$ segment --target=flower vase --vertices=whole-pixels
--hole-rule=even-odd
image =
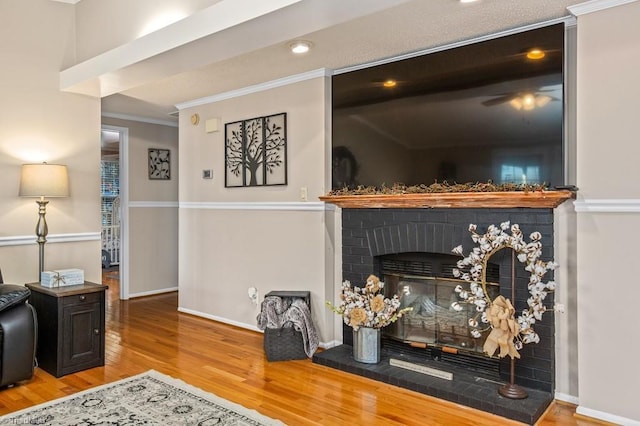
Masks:
[[[381,342],[381,328],[360,327],[357,331],[353,329],[353,355],[355,361],[364,363],[375,364],[380,362]]]

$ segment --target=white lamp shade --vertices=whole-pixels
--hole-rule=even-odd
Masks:
[[[42,163],[40,164],[26,164],[22,166],[19,196],[28,197],[65,197],[69,196],[69,187],[67,170],[67,166],[52,164]]]

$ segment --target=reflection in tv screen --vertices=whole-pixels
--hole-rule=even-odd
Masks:
[[[564,185],[563,78],[564,48],[564,24],[558,24],[463,46],[335,75],[332,80],[333,122],[332,136],[333,150],[332,189],[357,186],[390,186],[396,183],[412,185],[440,182],[458,183],[477,182],[546,184],[550,187]]]

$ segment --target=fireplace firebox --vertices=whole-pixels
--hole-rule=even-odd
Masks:
[[[435,347],[448,353],[473,355],[486,358],[482,350],[486,334],[480,338],[472,337],[469,322],[478,316],[474,305],[465,305],[463,310],[454,310],[452,303],[459,301],[458,294],[455,290],[457,286],[466,287],[467,282],[455,278],[452,272],[459,257],[454,255],[419,253],[406,253],[382,256],[380,260],[382,277],[385,284],[385,292],[387,296],[399,295],[402,304],[400,308],[411,307],[411,311],[383,330],[383,337],[406,343],[412,347],[418,348]],[[499,294],[498,267],[494,264],[489,264],[487,269],[489,298],[493,300]]]

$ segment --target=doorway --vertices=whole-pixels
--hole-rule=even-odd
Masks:
[[[128,246],[127,215],[128,198],[127,193],[127,161],[128,129],[109,125],[102,125],[101,133],[101,242],[102,246],[101,261],[104,279],[108,280],[115,287],[112,283],[117,283],[119,299],[124,300],[128,299],[128,263],[127,250]]]

